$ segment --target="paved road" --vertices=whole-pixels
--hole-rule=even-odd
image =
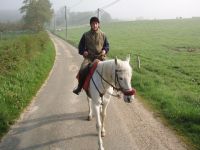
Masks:
[[[5,136],[0,144],[0,149],[4,150],[98,150],[96,126],[95,118],[91,121],[87,121],[87,113],[88,109],[87,102],[84,92],[79,96],[73,95],[72,90],[77,83],[75,76],[82,59],[77,53],[77,49],[65,42],[52,35],[50,36],[54,42],[57,52],[55,64],[49,77],[44,85],[33,100],[32,104],[27,109],[16,124],[12,128],[9,133]],[[108,107],[106,125],[107,135],[103,138],[105,150],[182,150],[186,149],[184,144],[173,134],[173,132],[159,122],[155,118],[153,113],[146,110],[140,102],[136,100],[131,104],[125,104],[122,100],[114,99],[114,97]]]

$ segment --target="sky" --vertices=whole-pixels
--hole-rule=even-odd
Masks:
[[[200,0],[50,0],[55,11],[62,7],[66,5],[70,10],[71,11],[94,11],[98,9],[99,8],[103,8],[103,10],[111,14],[112,18],[116,19],[133,20],[138,18],[149,19],[172,19],[178,17],[188,18],[195,17],[200,17]],[[19,9],[22,5],[22,1],[24,0],[0,0],[0,10],[8,10]]]

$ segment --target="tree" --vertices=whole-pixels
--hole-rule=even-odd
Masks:
[[[26,28],[37,31],[40,31],[44,29],[44,24],[50,22],[53,14],[53,10],[51,8],[51,2],[50,4],[49,0],[24,0],[23,3],[24,4],[20,9],[21,13],[25,15],[23,17],[24,23]]]

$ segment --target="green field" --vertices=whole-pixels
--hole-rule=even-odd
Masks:
[[[16,36],[15,38],[8,39],[0,41],[0,138],[7,132],[9,128],[15,121],[19,117],[21,113],[27,106],[35,95],[38,90],[48,75],[53,65],[55,56],[54,47],[46,32],[41,32],[41,33]]]
[[[131,53],[131,64],[133,67],[133,77],[132,84],[137,90],[137,94],[145,100],[157,113],[159,115],[165,118],[172,127],[181,135],[185,137],[193,144],[196,149],[200,149],[200,20],[196,19],[185,19],[181,20],[164,20],[123,22],[119,22],[108,24],[103,24],[101,28],[107,34],[110,45],[109,57],[111,58],[117,56],[120,58],[124,58],[129,53]],[[86,27],[72,28],[68,30],[68,39],[73,45],[77,46],[82,33],[88,30],[89,26]],[[137,56],[139,56],[141,61],[141,68],[138,70],[137,63]],[[58,34],[64,36],[64,32]]]

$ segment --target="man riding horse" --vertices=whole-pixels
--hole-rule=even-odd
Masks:
[[[102,61],[106,58],[105,57],[109,50],[109,44],[106,36],[105,33],[100,30],[100,23],[98,18],[96,17],[92,17],[90,20],[90,25],[91,29],[83,34],[81,39],[79,43],[78,50],[79,48],[79,54],[83,56],[84,58],[83,62],[82,62],[78,75],[78,84],[77,88],[73,90],[73,93],[79,95],[84,84],[84,82],[86,78],[90,68],[90,64],[96,59],[98,59]]]

